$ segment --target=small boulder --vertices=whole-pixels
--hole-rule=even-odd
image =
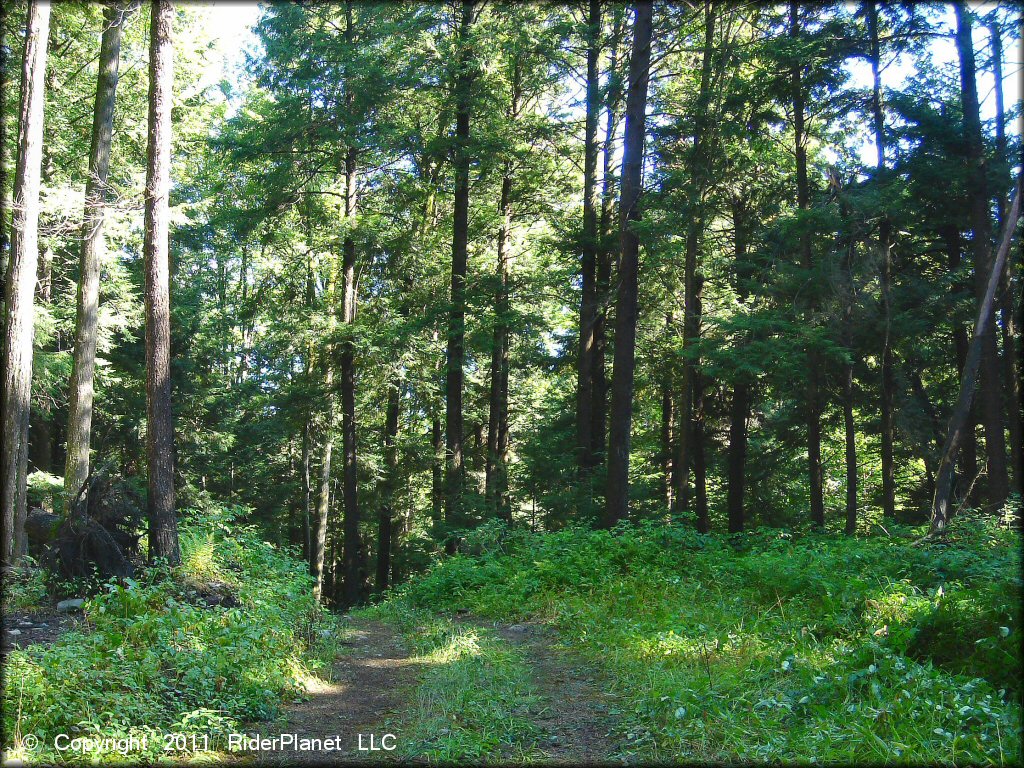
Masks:
[[[84,599],[80,598],[71,599],[63,600],[57,603],[56,607],[57,611],[66,612],[80,611],[84,604]]]
[[[9,629],[7,633],[13,636],[19,636],[21,633],[21,631],[17,629]]]

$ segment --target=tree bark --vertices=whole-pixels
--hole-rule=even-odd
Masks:
[[[600,108],[599,77],[601,25],[601,0],[590,0],[587,22],[587,67],[584,157],[584,186],[581,273],[580,333],[577,366],[577,462],[581,476],[589,471],[593,464],[591,451],[593,426],[593,404],[594,328],[597,310],[597,253],[598,247],[597,178],[598,146],[597,133]]]
[[[342,414],[344,534],[343,546],[344,608],[360,602],[362,582],[360,569],[363,552],[360,538],[357,472],[355,396],[354,325],[356,312],[357,291],[355,267],[356,253],[352,227],[356,213],[356,152],[351,147],[346,154],[346,175],[345,216],[347,224],[343,246],[342,267],[342,321],[347,327],[341,346],[340,362]],[[348,24],[351,30],[351,17]]]
[[[893,369],[891,284],[892,280],[891,243],[891,223],[887,215],[882,215],[879,225],[878,244],[884,332],[882,336],[881,379],[881,447],[883,502],[883,517],[895,519],[895,466],[894,451],[895,437],[894,414],[895,386]],[[867,4],[867,19],[870,42],[870,60],[873,78],[872,98],[871,103],[876,154],[876,184],[882,185],[886,171],[884,123],[881,96],[881,69],[877,1],[869,0]]]
[[[941,534],[946,530],[952,515],[952,495],[953,471],[959,447],[969,420],[970,409],[983,352],[983,340],[994,315],[993,311],[995,294],[1006,264],[1017,222],[1021,212],[1021,171],[1018,176],[1009,215],[1004,223],[999,248],[987,280],[986,289],[981,301],[961,380],[959,396],[951,417],[939,465],[931,517],[930,533],[934,535]]]
[[[2,388],[2,444],[0,448],[0,500],[3,524],[2,562],[10,565],[26,552],[24,527],[27,510],[27,469],[33,347],[33,307],[38,257],[38,238],[39,200],[43,134],[44,85],[50,13],[49,2],[28,2],[22,75],[19,126],[20,141],[13,192],[13,211],[10,261],[5,289],[6,319],[4,333]]]
[[[990,199],[987,186],[985,157],[981,130],[970,12],[962,1],[955,4],[957,22],[956,29],[956,42],[959,58],[963,116],[963,129],[968,161],[968,202],[972,231],[971,247],[974,264],[975,290],[978,306],[983,306],[987,276],[991,271],[991,224],[989,212]],[[995,511],[1001,509],[1009,493],[999,362],[994,317],[982,324],[985,332],[981,339],[980,384],[980,408],[985,437],[989,505]],[[994,306],[989,309],[994,314]]]
[[[745,522],[744,497],[745,493],[745,471],[748,436],[747,426],[751,404],[751,384],[744,373],[739,373],[734,385],[730,409],[730,428],[727,460],[728,468],[727,510],[729,533],[737,533],[743,530]],[[745,203],[741,197],[735,197],[731,204],[734,236],[734,252],[736,291],[739,302],[744,305],[749,297],[748,282],[750,276],[747,251],[748,226]]]
[[[1024,429],[1020,378],[1019,351],[1021,321],[1019,303],[1016,299],[1017,281],[1015,259],[1009,259],[1001,290],[1000,310],[1003,354],[1003,378],[1006,397],[1007,420],[1010,439],[1010,491],[1018,495],[1022,494],[1024,487]],[[996,109],[996,146],[998,159],[1001,167],[1009,161],[1005,128],[1006,119],[1004,102],[1002,61],[1003,57],[1002,31],[997,21],[992,21],[989,26],[993,62],[994,86]],[[1001,227],[1005,218],[1006,200],[1001,188],[997,198],[998,221]]]
[[[697,268],[700,245],[704,231],[702,202],[706,181],[708,156],[706,146],[707,114],[710,102],[715,26],[715,10],[712,1],[704,4],[704,38],[700,84],[693,122],[693,145],[688,164],[690,182],[689,207],[689,220],[684,259],[684,345],[686,352],[682,369],[679,415],[680,427],[678,431],[674,480],[676,487],[673,495],[677,512],[686,509],[689,501],[688,475],[696,453],[703,450],[703,446],[697,447],[696,442],[703,438],[703,427],[696,417],[699,361],[691,349],[700,341],[700,291],[704,281]],[[706,509],[706,490],[698,485],[695,471],[695,501]]]
[[[7,150],[6,121],[0,118],[0,318],[5,317],[6,305],[6,286],[8,263],[8,247],[7,224],[8,207],[6,194],[7,178]],[[0,0],[0,116],[5,115],[7,107],[8,73],[8,60],[6,48],[6,34],[10,0]],[[0,331],[2,331],[2,320],[0,320]]]
[[[974,410],[972,406],[961,442],[962,447],[958,461],[959,471],[959,478],[955,487],[963,486],[962,490],[966,493],[977,474],[977,443]],[[954,224],[943,227],[941,235],[947,255],[947,262],[950,274],[955,275],[961,265],[962,239],[959,231]],[[961,323],[954,321],[953,333],[954,349],[958,378],[962,377],[966,361],[969,342],[967,330]],[[965,288],[958,280],[950,286],[950,303],[955,304],[959,293]]]
[[[473,56],[469,39],[472,26],[476,0],[462,0],[459,37],[460,53],[454,87],[456,107],[456,124],[453,163],[455,179],[453,241],[451,276],[451,305],[449,315],[447,346],[446,405],[446,489],[445,497],[446,551],[451,555],[457,548],[457,538],[454,531],[464,525],[463,494],[465,480],[462,396],[464,375],[466,287],[468,246],[469,171],[470,163],[469,150],[471,107],[471,91],[474,78],[471,69]]]
[[[150,53],[149,126],[145,207],[145,284],[147,427],[149,554],[151,560],[162,558],[174,567],[180,563],[174,485],[174,444],[170,370],[169,201],[171,149],[171,112],[173,93],[173,57],[172,26],[175,12],[171,0],[157,0],[152,4]]]
[[[103,231],[114,113],[119,65],[122,27],[127,10],[123,4],[111,3],[105,9],[93,122],[88,179],[86,185],[82,240],[80,255],[76,330],[70,386],[66,460],[64,476],[65,494],[72,498],[85,483],[90,471],[90,447],[96,355],[100,269],[105,246]]]
[[[485,478],[485,495],[498,517],[511,522],[508,505],[507,482],[509,343],[510,330],[507,317],[510,310],[508,286],[508,242],[511,223],[511,202],[512,172],[511,161],[506,161],[502,180],[499,207],[500,222],[497,240],[497,261],[496,272],[497,284],[495,302],[496,321],[493,338]]]
[[[845,444],[846,496],[844,533],[849,536],[855,535],[857,526],[858,471],[856,447],[856,427],[854,415],[854,372],[853,311],[857,299],[852,271],[855,242],[848,229],[851,225],[848,207],[842,197],[844,193],[841,181],[836,177],[835,182],[840,201],[840,229],[839,246],[843,255],[840,264],[841,304],[841,343],[846,350],[848,358],[843,364],[842,395]],[[883,346],[888,350],[888,343],[884,342]]]
[[[508,249],[512,220],[512,200],[513,164],[511,158],[504,162],[498,212],[500,221],[497,240],[495,312],[496,319],[493,337],[485,477],[485,496],[499,518],[511,522],[507,483],[509,372],[509,353],[510,337],[509,256]],[[510,102],[506,117],[511,125],[518,121],[522,94],[522,68],[518,61],[513,66]]]
[[[378,524],[378,540],[375,587],[378,593],[383,593],[388,589],[391,572],[391,563],[395,493],[397,489],[398,458],[397,439],[400,410],[400,381],[397,377],[389,383],[385,421],[384,446],[386,476],[382,490],[382,496]]]
[[[621,249],[618,291],[617,295],[609,442],[607,499],[603,524],[608,527],[628,517],[629,491],[629,470],[635,358],[635,344],[638,309],[638,267],[639,241],[632,225],[640,219],[639,201],[641,197],[647,96],[650,71],[652,24],[652,2],[634,3],[635,15],[627,94],[620,213]]]
[[[660,459],[662,475],[662,490],[667,510],[673,510],[673,446],[677,429],[675,415],[674,368],[671,351],[667,351],[663,363],[662,379],[660,384],[661,394],[661,442]],[[674,318],[673,312],[669,311],[665,318],[666,339],[670,341],[673,334]]]
[[[595,312],[592,371],[592,418],[590,455],[595,467],[603,463],[606,458],[608,389],[606,372],[607,330],[608,307],[611,299],[611,270],[616,257],[614,242],[614,212],[615,204],[613,162],[613,144],[619,121],[619,108],[622,98],[622,84],[618,73],[620,41],[623,35],[623,11],[616,13],[613,28],[608,70],[608,89],[605,106],[606,113],[605,138],[603,143],[601,215],[599,224],[600,244],[596,256],[596,308]]]
[[[820,361],[816,350],[810,347],[807,351],[807,380],[806,403],[810,512],[813,525],[819,528],[824,527],[823,474],[821,459],[821,435],[819,391]],[[796,61],[791,70],[792,97],[794,112],[794,125],[798,208],[802,213],[810,209],[805,123],[805,97],[802,84],[803,63]],[[804,231],[800,235],[801,266],[808,272],[814,267],[810,234]],[[795,0],[790,0],[789,11],[789,36],[795,40],[800,36],[800,3]],[[808,313],[813,323],[814,303],[813,299]],[[801,224],[803,231],[809,226],[805,219]]]

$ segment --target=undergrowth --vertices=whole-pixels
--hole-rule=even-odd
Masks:
[[[463,611],[500,620],[540,619],[554,625],[570,647],[599,666],[607,680],[615,681],[623,710],[616,713],[627,748],[645,760],[1018,764],[1021,756],[1020,537],[989,522],[961,519],[946,542],[914,545],[911,530],[902,537],[840,538],[761,529],[734,541],[679,526],[624,526],[610,532],[578,528],[538,535],[487,526],[466,543],[476,554],[448,558],[395,594],[387,611]]]
[[[256,530],[234,523],[237,509],[213,508],[188,515],[181,527],[182,566],[172,572],[165,568],[147,569],[141,577],[111,582],[85,604],[84,629],[64,634],[49,646],[35,645],[9,653],[4,663],[3,722],[5,756],[43,763],[70,761],[137,762],[165,756],[184,757],[208,745],[211,751],[225,747],[217,741],[247,721],[274,717],[282,702],[301,696],[303,678],[328,670],[336,651],[333,619],[312,600],[312,582],[303,563],[260,539]],[[54,739],[61,734],[98,740],[136,738],[136,745],[120,754],[114,743],[86,754],[55,750]],[[196,596],[210,582],[235,596],[235,607],[209,606]],[[165,751],[167,733],[209,735],[211,741],[183,739]],[[38,592],[38,576],[25,577],[24,582]]]

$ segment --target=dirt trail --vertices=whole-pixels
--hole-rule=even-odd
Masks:
[[[363,747],[370,747],[370,734],[375,734],[377,746],[388,731],[386,724],[410,698],[418,671],[394,630],[379,622],[346,620],[345,641],[347,652],[340,654],[334,663],[332,683],[322,683],[308,690],[308,700],[287,707],[283,724],[269,727],[266,723],[246,730],[250,733],[258,732],[267,737],[293,733],[307,739],[336,737],[340,748],[333,751],[302,751],[291,749],[263,754],[243,762],[263,765],[322,764],[341,764],[393,759],[394,751],[359,751],[361,733]]]
[[[614,757],[622,753],[621,744],[614,736],[612,719],[608,710],[613,699],[602,691],[594,679],[594,673],[554,646],[555,634],[545,626],[534,624],[494,625],[495,632],[503,639],[522,648],[525,657],[532,667],[532,680],[545,703],[535,720],[545,733],[540,746],[543,756],[537,761],[549,764],[582,765],[622,765],[626,760]]]

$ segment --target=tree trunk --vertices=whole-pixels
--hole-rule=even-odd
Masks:
[[[455,80],[456,124],[453,164],[455,177],[453,243],[451,275],[451,305],[449,315],[447,346],[446,407],[446,489],[445,497],[446,551],[451,555],[457,548],[457,539],[454,531],[464,525],[462,496],[465,482],[462,396],[463,392],[465,345],[465,294],[467,270],[468,246],[469,172],[470,163],[469,150],[472,84],[474,78],[470,70],[473,56],[469,42],[476,0],[462,0],[459,38],[460,50],[457,75]]]
[[[974,264],[975,290],[978,306],[983,305],[987,277],[991,272],[991,223],[989,213],[990,198],[987,190],[986,167],[980,121],[970,12],[961,1],[955,4],[957,21],[956,43],[959,56],[963,114],[963,128],[968,164],[968,201],[972,231],[971,247]],[[981,339],[980,384],[980,408],[985,436],[989,504],[993,511],[1001,509],[1009,493],[999,362],[994,317],[983,323],[984,333]],[[994,306],[988,310],[994,313]]]
[[[604,525],[610,527],[628,516],[629,492],[629,470],[635,358],[635,344],[638,309],[638,265],[639,242],[632,225],[639,220],[645,133],[645,120],[651,55],[652,3],[648,1],[634,3],[633,44],[629,70],[620,211],[621,248],[618,291],[617,295],[608,463],[608,482]]]
[[[400,409],[400,381],[397,377],[389,383],[384,435],[384,445],[386,476],[383,486],[380,510],[378,521],[378,544],[375,587],[378,594],[388,590],[391,571],[392,538],[394,509],[394,499],[397,488],[398,456],[397,439]]]
[[[814,526],[821,529],[824,525],[823,474],[821,459],[821,435],[819,391],[820,361],[816,349],[807,349],[807,382],[806,405],[809,483],[811,520]],[[809,185],[807,170],[807,138],[805,130],[805,98],[802,85],[802,63],[798,61],[791,68],[792,97],[794,112],[794,125],[798,207],[801,213],[810,209]],[[800,236],[801,265],[808,272],[814,267],[810,234],[805,231]],[[795,0],[791,0],[789,7],[789,35],[794,40],[800,36],[800,4]],[[814,304],[813,299],[808,314],[813,318]],[[802,223],[803,230],[809,225],[805,219]]]
[[[660,459],[662,474],[662,490],[667,510],[673,510],[673,446],[676,432],[674,378],[674,368],[671,350],[665,356],[661,385],[661,442]],[[670,342],[673,334],[674,318],[673,311],[668,311],[665,320],[667,342]]]
[[[974,410],[972,406],[961,441],[962,448],[958,462],[959,470],[959,478],[956,485],[958,492],[962,491],[966,493],[977,474],[977,443]],[[953,224],[942,228],[941,236],[947,253],[947,262],[950,274],[954,276],[960,267],[962,246],[961,234]],[[958,379],[962,377],[965,365],[969,343],[967,330],[962,324],[954,319],[953,337]],[[955,305],[958,295],[965,287],[958,281],[950,286],[950,302]]]
[[[689,218],[684,260],[684,314],[683,325],[686,356],[683,362],[679,414],[680,427],[677,438],[675,470],[674,474],[676,511],[685,509],[689,501],[688,477],[691,464],[697,451],[703,451],[703,446],[697,447],[696,441],[703,439],[703,426],[696,417],[699,361],[691,350],[700,341],[700,295],[703,278],[697,267],[700,245],[704,231],[702,204],[708,169],[707,136],[707,117],[710,101],[716,15],[713,2],[706,2],[704,8],[704,36],[700,84],[693,121],[693,145],[688,164],[690,181]],[[706,509],[706,490],[698,487],[695,468],[695,494],[700,498],[699,505]],[[698,514],[698,528],[702,525]]]
[[[887,215],[883,215],[879,223],[878,240],[878,250],[880,258],[880,279],[884,330],[882,336],[881,377],[881,447],[883,502],[883,517],[895,519],[895,471],[894,448],[895,437],[894,414],[895,387],[893,370],[891,280],[891,223]],[[877,4],[874,0],[867,2],[867,19],[870,42],[870,61],[873,75],[872,106],[873,127],[877,158],[876,163],[876,184],[882,185],[886,171],[885,154],[884,116],[881,99],[881,70]],[[847,528],[850,526],[848,509]]]
[[[342,269],[342,322],[348,326],[341,347],[340,361],[342,413],[344,533],[343,548],[344,608],[357,604],[361,597],[362,580],[360,570],[363,553],[360,539],[357,474],[355,399],[354,325],[356,312],[357,291],[355,267],[356,253],[352,231],[353,221],[356,214],[356,153],[351,147],[346,154],[346,182],[345,215],[347,224],[343,246]]]
[[[952,516],[952,495],[953,471],[959,446],[969,421],[970,409],[983,352],[983,339],[993,318],[994,297],[1006,264],[1016,226],[1021,210],[1021,172],[1019,172],[1009,215],[1004,224],[999,248],[987,281],[985,293],[982,298],[961,380],[960,393],[951,418],[940,461],[932,508],[930,534],[943,534]]]
[[[751,384],[741,372],[734,383],[730,412],[730,429],[727,461],[728,465],[727,513],[729,533],[737,533],[743,531],[745,519],[744,503],[745,487],[745,469],[748,436],[747,427],[751,405]],[[750,270],[747,260],[747,227],[745,203],[741,197],[735,197],[731,204],[733,225],[736,291],[739,302],[745,304],[749,295],[748,284]]]
[[[588,15],[586,105],[584,150],[584,197],[582,237],[580,327],[577,380],[577,461],[581,476],[589,471],[593,463],[591,452],[593,423],[593,402],[594,328],[597,309],[597,274],[598,227],[597,204],[598,119],[600,110],[599,73],[601,26],[601,0],[590,0]]]
[[[846,495],[844,533],[851,536],[856,533],[857,523],[858,474],[856,446],[856,428],[854,416],[854,372],[853,311],[857,300],[853,275],[853,256],[855,245],[853,235],[847,232],[851,225],[848,207],[842,197],[844,193],[841,182],[836,178],[837,189],[840,199],[840,229],[839,246],[843,255],[840,264],[841,304],[841,343],[846,350],[848,358],[843,367],[842,392],[845,445]],[[886,341],[883,346],[888,349]]]
[[[699,367],[699,359],[694,359],[693,398],[691,416],[691,447],[693,459],[694,481],[694,506],[696,529],[701,533],[710,533],[710,524],[706,484],[704,405],[705,377]],[[695,313],[696,335],[699,339],[702,311],[701,290],[704,276],[697,274]]]
[[[315,581],[314,588],[314,598],[320,601],[325,593],[324,586],[324,570],[329,516],[330,482],[333,447],[333,428],[335,416],[335,397],[329,393],[327,400],[327,408],[324,447],[320,470],[319,489],[316,516],[316,531],[312,542],[313,552],[311,559],[312,573]],[[325,385],[330,393],[333,386],[333,371],[329,362],[325,378]]]
[[[145,282],[147,427],[149,554],[151,561],[162,557],[172,566],[180,564],[174,485],[174,444],[170,368],[169,207],[173,73],[172,26],[175,12],[171,0],[157,0],[152,4],[150,54],[149,127],[145,208]]]
[[[33,307],[38,257],[38,238],[39,200],[43,134],[44,85],[50,13],[49,2],[29,2],[27,12],[19,120],[20,143],[13,192],[13,216],[11,230],[11,255],[5,294],[6,316],[4,335],[2,386],[2,443],[0,447],[0,507],[3,525],[2,563],[11,564],[26,551],[24,527],[27,510],[27,469],[33,347]]]
[[[8,252],[7,221],[8,207],[6,195],[7,177],[7,150],[6,121],[0,118],[0,332],[3,331],[3,319],[6,315],[6,284],[8,264]],[[0,0],[0,116],[6,115],[7,91],[9,86],[6,31],[8,14],[9,0]]]
[[[1020,496],[1024,490],[1024,425],[1022,421],[1022,400],[1018,346],[1020,339],[1020,307],[1016,297],[1016,259],[1009,259],[1001,290],[1000,308],[1003,355],[1003,378],[1006,396],[1008,430],[1010,437],[1010,491]],[[1002,60],[1003,56],[1002,31],[998,23],[993,21],[989,26],[993,62],[994,86],[996,109],[996,143],[998,160],[1002,167],[1009,161],[1005,128],[1005,113]],[[998,221],[1001,227],[1005,218],[1006,199],[1001,188],[997,198]]]
[[[93,405],[97,337],[99,282],[102,256],[105,250],[103,231],[114,112],[119,65],[122,26],[127,10],[122,4],[113,3],[105,7],[94,112],[88,178],[86,188],[77,300],[76,330],[69,398],[69,408],[64,488],[66,496],[73,497],[84,484],[90,469],[90,441]]]
[[[502,180],[499,207],[500,222],[497,241],[497,253],[495,311],[497,316],[494,331],[491,366],[485,488],[485,495],[498,517],[510,521],[507,499],[507,466],[509,351],[509,333],[508,314],[510,310],[508,287],[508,242],[511,223],[511,203],[512,171],[511,162],[507,160]],[[513,117],[517,111],[517,104],[513,109]]]
[[[611,272],[614,259],[614,214],[615,198],[612,165],[614,156],[613,143],[619,120],[618,112],[622,95],[621,79],[618,75],[620,39],[623,35],[624,12],[619,10],[615,17],[609,61],[609,80],[606,101],[606,119],[602,169],[602,203],[599,227],[600,231],[600,244],[596,256],[596,312],[595,310],[592,373],[592,418],[590,455],[595,467],[604,462],[606,457],[607,415],[608,390],[606,373],[607,329],[608,308],[611,297]]]

